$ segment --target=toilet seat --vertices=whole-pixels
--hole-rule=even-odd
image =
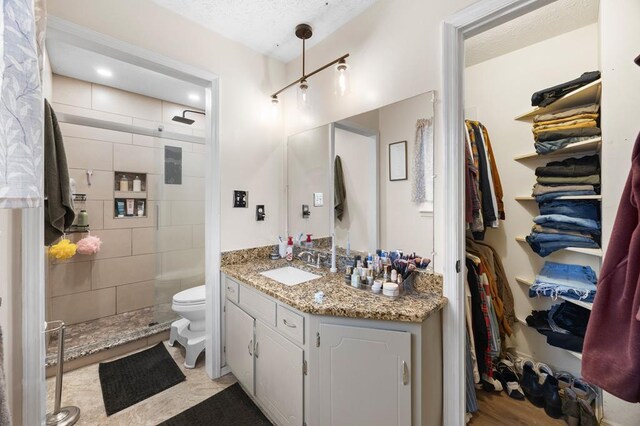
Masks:
[[[181,306],[204,305],[206,300],[205,287],[206,286],[202,285],[187,289],[182,291],[174,295],[172,301],[175,306]]]

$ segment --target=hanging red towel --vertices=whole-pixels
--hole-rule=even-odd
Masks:
[[[640,134],[633,150],[631,170],[620,203],[610,241],[602,267],[596,295],[585,338],[582,362],[582,374],[586,380],[599,386],[614,395],[629,402],[640,402],[640,158]]]

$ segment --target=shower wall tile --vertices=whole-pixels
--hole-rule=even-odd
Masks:
[[[55,102],[51,104],[56,113],[65,113],[85,117],[125,124],[132,124],[133,120],[132,118],[124,115],[108,113],[85,108],[62,104]]]
[[[187,277],[186,277],[182,279],[181,278],[180,289],[183,290],[197,286],[204,285],[205,283],[205,275],[203,271],[201,274],[198,274]]]
[[[114,173],[111,171],[92,170],[91,185],[88,185],[87,169],[69,168],[70,177],[76,181],[77,193],[82,193],[87,194],[87,199],[92,201],[101,200],[113,200],[114,194]]]
[[[75,79],[53,74],[53,99],[58,103],[91,109],[91,83]]]
[[[149,254],[157,252],[157,247],[156,228],[139,228],[132,230],[132,251],[133,255],[145,254]]]
[[[147,200],[160,200],[160,195],[161,175],[155,174],[147,174],[146,191],[147,189]]]
[[[154,296],[155,304],[163,304],[172,302],[172,298],[177,292],[181,291],[181,280],[175,279],[159,279],[155,281],[155,294]]]
[[[196,274],[204,270],[204,249],[191,249],[172,252],[167,252],[162,254],[162,272],[163,276],[168,276],[177,274],[186,275]]]
[[[161,120],[162,114],[162,108],[160,100],[129,92],[117,89],[96,84],[92,84],[92,109],[105,112],[122,114],[136,118],[140,118],[148,120]]]
[[[65,149],[69,168],[83,169],[88,170],[98,170],[109,171],[113,170],[113,146],[124,147],[128,145],[115,145],[111,143],[77,138],[67,137],[65,140]]]
[[[154,280],[120,286],[116,287],[116,309],[117,313],[127,312],[152,306],[154,305],[155,297],[155,281]]]
[[[167,200],[182,201],[189,201],[202,200],[205,193],[205,178],[183,176],[182,185],[164,185],[163,190],[163,199]]]
[[[152,254],[142,255],[100,260],[94,261],[92,271],[92,288],[96,289],[121,285],[144,281],[153,280],[156,275],[156,256]]]
[[[67,324],[73,324],[113,315],[116,313],[116,288],[107,288],[99,290],[90,291],[57,297],[53,297],[51,303],[52,319],[57,320],[62,320]]]
[[[205,156],[199,153],[187,152],[183,152],[183,172],[184,176],[197,177],[205,178]]]
[[[132,252],[132,229],[115,229],[113,230],[98,230],[91,233],[102,240],[102,245],[100,251],[91,257],[95,260],[120,257],[131,256]]]
[[[111,211],[111,201],[104,201],[87,200],[84,204],[85,207],[89,216],[90,230],[98,230],[103,229],[104,225],[104,204],[107,203]]]
[[[189,224],[192,225],[203,224],[205,219],[205,208],[204,201],[173,201],[171,204],[171,225]]]
[[[132,136],[133,140],[133,144],[136,145],[150,147],[158,147],[156,144],[156,138],[150,136],[134,134]]]
[[[133,121],[133,125],[147,128],[152,129],[158,129],[161,125],[164,131],[190,135],[192,134],[190,126],[184,124],[171,121],[165,122],[158,120],[152,120],[136,118],[134,116]]]
[[[59,123],[61,131],[64,137],[72,137],[117,143],[127,144],[131,144],[133,139],[133,134],[129,133],[79,125],[64,123]]]
[[[193,243],[192,241],[193,248],[204,248],[205,246],[205,229],[204,224],[196,224],[198,225],[193,225]]]
[[[115,144],[113,147],[113,159],[114,170],[118,171],[135,172],[157,174],[162,173],[163,153],[160,149],[130,145]]]
[[[76,262],[54,263],[50,266],[49,275],[51,296],[55,297],[70,294],[84,292],[91,290],[91,262],[87,259],[84,261]]]
[[[168,226],[172,225],[172,202],[168,201],[156,201],[159,207],[158,211],[159,215],[158,222],[159,220],[159,226]]]

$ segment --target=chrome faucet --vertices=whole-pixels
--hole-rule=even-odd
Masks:
[[[301,261],[302,260],[308,265],[318,269],[321,268],[321,264],[322,260],[325,257],[319,252],[318,251],[316,259],[314,261],[314,254],[308,251],[304,251],[300,253],[299,252],[298,257]],[[305,259],[306,256],[306,261]]]

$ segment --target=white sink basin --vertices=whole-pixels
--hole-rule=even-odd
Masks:
[[[290,266],[280,268],[262,272],[261,275],[274,280],[282,284],[289,286],[293,286],[316,279],[322,276],[315,274]]]

